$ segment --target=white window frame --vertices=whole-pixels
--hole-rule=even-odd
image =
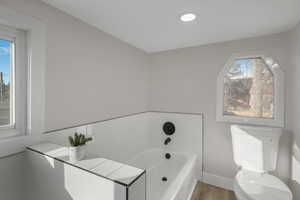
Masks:
[[[14,46],[11,52],[13,54],[12,59],[12,64],[10,80],[11,84],[10,91],[10,109],[10,121],[12,121],[12,124],[5,126],[0,126],[0,138],[8,137],[17,136],[24,134],[26,130],[26,115],[27,93],[27,86],[26,88],[27,80],[27,66],[26,57],[27,53],[26,44],[26,35],[25,31],[18,30],[4,25],[0,25],[0,39],[7,40],[13,42]]]
[[[23,65],[27,66],[27,69],[23,68],[27,73],[24,81],[28,84],[23,84],[22,87],[25,87],[26,93],[26,100],[22,101],[26,110],[23,114],[17,113],[16,117],[25,115],[24,126],[20,127],[16,133],[5,133],[4,130],[0,130],[0,157],[3,150],[7,153],[7,149],[20,149],[19,145],[24,144],[24,140],[29,141],[30,138],[43,134],[44,130],[45,108],[45,80],[46,58],[46,34],[45,25],[39,20],[28,15],[19,14],[19,13],[6,7],[0,6],[0,24],[17,29],[22,30],[26,32],[25,40],[27,55],[24,55],[25,59],[23,64],[19,61],[20,66]],[[22,135],[22,137],[14,137],[10,139],[5,139],[2,137],[13,136],[19,136]],[[2,145],[2,143],[7,143],[7,145]],[[11,153],[15,153],[14,151],[10,151]]]
[[[284,73],[278,63],[274,61],[271,57],[268,57],[263,54],[236,54],[231,56],[221,71],[218,76],[217,83],[217,106],[216,113],[217,121],[220,122],[236,123],[256,125],[260,125],[274,127],[284,127],[284,114],[285,116],[284,107]],[[257,58],[258,57],[262,58],[266,63],[273,75],[274,81],[274,108],[273,113],[274,117],[270,119],[268,118],[259,118],[240,116],[224,115],[224,76],[237,59]]]

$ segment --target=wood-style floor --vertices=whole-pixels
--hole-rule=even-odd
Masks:
[[[236,200],[236,199],[233,192],[228,190],[217,187],[199,182],[198,182],[194,190],[191,200]]]

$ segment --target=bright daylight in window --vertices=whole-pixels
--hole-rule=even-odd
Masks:
[[[229,69],[224,75],[224,100],[223,113],[224,115],[235,116],[251,117],[260,118],[274,118],[274,84],[273,75],[263,58],[257,57],[255,58],[250,58],[236,59],[233,64]]]
[[[14,42],[6,40],[4,40],[0,38],[0,127],[9,127],[14,126],[14,96],[13,91],[14,83],[13,79],[14,71]]]

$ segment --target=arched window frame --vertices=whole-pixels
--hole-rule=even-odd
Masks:
[[[231,56],[229,60],[228,60],[220,73],[219,73],[217,81],[217,105],[216,114],[218,122],[239,123],[244,124],[259,125],[275,127],[284,127],[284,114],[285,116],[284,107],[284,95],[285,97],[284,88],[284,73],[281,68],[279,64],[272,58],[261,54],[255,54],[253,55],[235,55]],[[237,59],[257,58],[258,57],[262,58],[271,71],[273,75],[274,85],[274,118],[270,119],[266,118],[256,118],[252,117],[238,116],[224,115],[224,76]]]

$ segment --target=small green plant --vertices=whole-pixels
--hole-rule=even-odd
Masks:
[[[87,142],[92,141],[92,138],[90,137],[86,137],[85,135],[81,134],[75,133],[73,137],[71,136],[68,137],[70,145],[73,147],[76,147],[85,145]]]

